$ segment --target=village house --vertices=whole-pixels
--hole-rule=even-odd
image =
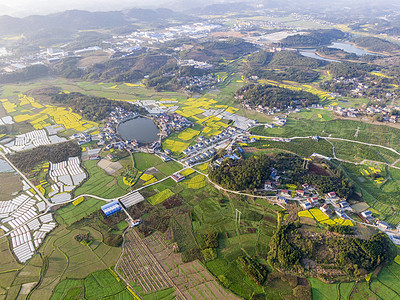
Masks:
[[[338,198],[335,192],[330,192],[325,194],[326,198],[330,200],[334,200]]]
[[[300,205],[301,205],[301,207],[307,210],[308,209],[312,208],[314,206],[308,201],[302,201]]]
[[[330,216],[332,212],[328,205],[329,204],[324,204],[321,208],[320,206],[320,210],[328,216]]]
[[[184,176],[178,172],[173,174],[172,173],[171,177],[175,182],[179,182],[185,179],[185,176]]]
[[[388,222],[384,221],[378,220],[376,223],[379,229],[384,230],[388,230],[392,229],[392,227]]]
[[[305,191],[301,190],[296,190],[296,195],[302,197],[304,197],[305,193]]]
[[[368,210],[367,211],[361,212],[361,216],[365,219],[367,223],[371,223],[372,222],[374,217],[373,216],[372,212]]]
[[[313,206],[315,206],[319,204],[319,198],[317,197],[313,197],[311,198],[307,198],[307,201]]]

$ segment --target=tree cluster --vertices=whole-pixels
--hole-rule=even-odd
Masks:
[[[394,255],[394,252],[390,245],[390,241],[386,234],[382,233],[378,233],[373,235],[370,240],[366,240],[357,238],[350,238],[346,237],[327,240],[327,245],[332,249],[335,254],[336,262],[339,266],[343,268],[348,272],[358,276],[360,269],[364,269],[367,272],[371,272],[382,263],[386,261]]]
[[[312,69],[317,68],[326,64],[326,62],[325,61],[312,58],[304,56],[297,52],[291,51],[282,51],[274,54],[272,61],[270,62],[270,66],[274,66],[281,67],[283,66],[288,67],[293,67],[310,68]]]
[[[136,106],[130,103],[126,102],[118,102],[102,97],[91,96],[82,94],[78,92],[73,92],[68,94],[64,93],[52,95],[51,100],[56,103],[61,104],[64,106],[71,107],[74,112],[82,115],[86,119],[94,121],[101,121],[108,117],[112,110],[117,106],[121,107],[127,110],[134,111],[138,110]]]
[[[89,232],[88,233],[84,233],[76,235],[74,238],[77,242],[88,244],[93,241],[93,237],[91,236]]]
[[[26,151],[15,153],[8,156],[12,163],[19,169],[24,172],[29,172],[35,168],[38,164],[44,161],[49,161],[53,163],[58,163],[66,160],[70,157],[80,156],[82,149],[77,143],[72,141],[62,143],[49,146],[42,146]]]
[[[271,162],[267,155],[262,155],[258,157],[253,157],[236,161],[228,158],[223,161],[220,166],[211,170],[209,175],[211,180],[221,185],[225,188],[235,190],[247,190],[245,189],[253,190],[260,187],[263,181],[267,179]]]
[[[396,251],[393,250],[390,240],[384,233],[376,233],[368,240],[359,238],[342,236],[333,238],[329,235],[321,235],[315,239],[305,239],[298,227],[293,222],[280,227],[271,242],[269,257],[272,261],[285,268],[301,267],[300,262],[303,257],[311,260],[318,264],[330,264],[334,268],[340,269],[353,276],[363,276],[372,271],[381,264],[393,258]],[[321,255],[321,251],[324,251],[330,248],[329,255]]]
[[[280,172],[284,172],[285,176],[282,181],[282,183],[289,184],[295,184],[299,186],[302,184],[311,182],[317,188],[320,193],[326,193],[334,190],[339,197],[348,198],[354,191],[354,184],[344,176],[340,170],[336,169],[332,166],[329,167],[336,176],[326,176],[314,174],[311,174],[305,165],[303,159],[295,155],[284,153],[279,153],[274,161],[274,167]]]
[[[300,265],[300,260],[302,256],[301,252],[289,242],[288,234],[292,231],[297,230],[297,227],[292,223],[288,223],[290,224],[283,225],[279,228],[273,237],[270,244],[270,253],[269,258],[274,262],[278,263],[282,266],[286,268],[292,268],[296,266]]]
[[[339,30],[335,29],[328,29],[326,30],[315,30],[311,31],[307,34],[299,34],[287,37],[281,41],[282,46],[287,47],[315,47],[323,45],[327,45],[331,43],[336,40],[341,39],[345,37],[345,33]]]
[[[314,104],[319,102],[319,97],[315,95],[308,92],[302,91],[292,90],[270,85],[259,85],[251,84],[240,89],[235,93],[240,96],[243,96],[244,102],[256,108],[259,105],[266,107],[276,107],[281,109],[285,109],[289,106],[293,106],[300,105],[304,107]]]
[[[256,77],[277,81],[284,81],[282,80],[293,81],[303,83],[311,82],[316,81],[319,77],[319,73],[310,69],[287,67],[289,68],[278,69],[280,70],[270,69],[264,69],[260,68],[251,70],[246,73],[246,77],[250,78],[252,76],[258,76]]]
[[[368,49],[369,51],[376,52],[388,52],[395,51],[400,49],[400,46],[396,44],[390,42],[379,38],[368,36],[361,36],[353,39],[353,42],[357,44],[357,46]]]
[[[249,257],[245,256],[239,256],[237,260],[239,261],[244,271],[258,283],[259,285],[263,285],[267,277],[268,273],[267,269],[261,264],[255,260]]]

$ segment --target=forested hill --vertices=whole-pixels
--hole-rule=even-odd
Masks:
[[[127,102],[122,101],[118,102],[102,97],[91,96],[82,94],[77,92],[73,92],[68,94],[63,93],[57,94],[51,96],[52,101],[57,104],[61,104],[64,106],[71,107],[74,112],[82,115],[85,119],[95,121],[101,121],[109,116],[110,112],[117,106],[123,107],[125,109],[134,111],[138,109],[136,106]]]
[[[340,30],[334,29],[330,29],[328,30],[315,30],[311,31],[307,34],[299,34],[287,37],[281,41],[281,45],[285,47],[315,47],[320,46],[327,45],[338,39],[342,39],[347,35]]]
[[[35,15],[22,18],[18,18],[7,16],[0,16],[0,35],[16,35],[35,32],[42,30],[54,28],[67,29],[71,31],[108,28],[113,28],[126,26],[137,20],[150,23],[159,23],[166,22],[171,19],[180,20],[188,20],[190,17],[182,13],[177,13],[169,9],[158,9],[154,10],[148,9],[132,9],[125,12],[121,11],[103,12],[92,12],[80,10],[71,10],[63,12],[46,15]]]
[[[281,109],[285,109],[289,106],[297,105],[301,105],[305,107],[315,103],[319,103],[319,98],[315,95],[308,92],[302,91],[295,91],[270,85],[258,85],[252,84],[242,88],[237,91],[236,95],[242,97],[244,102],[254,107],[260,105],[266,107],[276,107]]]

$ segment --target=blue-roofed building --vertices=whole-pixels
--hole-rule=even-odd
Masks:
[[[101,208],[104,213],[107,217],[121,210],[121,207],[118,201],[114,201],[112,202],[102,206]]]

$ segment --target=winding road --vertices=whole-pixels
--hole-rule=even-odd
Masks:
[[[172,177],[170,175],[158,181],[141,187],[131,191],[124,195],[116,198],[107,199],[95,195],[87,194],[83,194],[78,196],[73,199],[59,203],[51,203],[42,194],[26,177],[21,171],[16,168],[6,156],[5,154],[0,152],[0,154],[18,173],[36,192],[48,205],[46,212],[52,207],[59,205],[70,203],[83,196],[97,199],[102,201],[109,202],[117,200],[130,195],[136,192],[138,192],[148,187],[162,182]],[[211,159],[196,164],[191,166],[187,166],[180,161],[173,158],[170,159],[180,164],[184,167],[177,172],[180,172],[189,168],[202,175],[205,176],[210,183],[219,190],[234,194],[257,198],[262,198],[268,200],[274,204],[283,207],[276,199],[276,196],[264,196],[251,194],[227,189],[210,180],[209,175],[194,169],[195,166],[203,164],[210,161]],[[326,139],[332,146],[333,158],[339,161],[357,165],[361,165],[367,161],[358,162],[354,162],[338,158],[335,152],[335,145],[329,140],[336,140],[366,145],[369,146],[382,148],[392,152],[399,156],[399,158],[395,163],[391,164],[383,162],[376,162],[381,163],[396,169],[400,169],[400,167],[394,166],[400,159],[400,153],[396,150],[392,148],[380,145],[341,138],[327,137],[319,137],[322,139]],[[280,138],[282,137],[274,137],[255,135],[251,135],[252,137],[256,137],[264,139],[269,139]],[[287,139],[307,139],[313,136],[304,136],[302,137],[296,136],[294,137],[284,137]],[[20,227],[18,227],[1,236],[0,238],[7,236]],[[39,215],[25,222],[27,223],[39,217]],[[354,221],[354,222],[370,226],[370,224]]]

